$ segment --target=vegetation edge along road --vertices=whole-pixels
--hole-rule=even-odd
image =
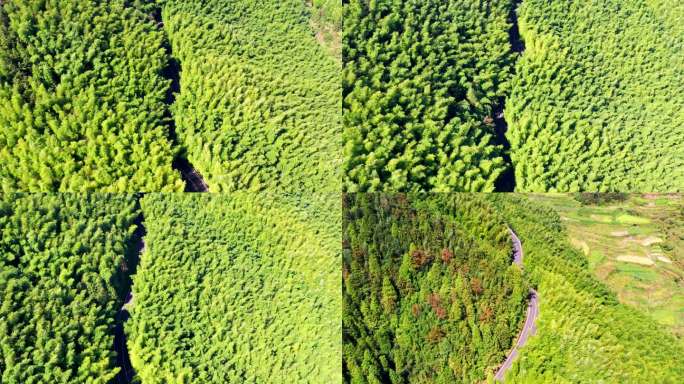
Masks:
[[[529,303],[525,322],[517,340],[515,345],[509,353],[506,359],[496,373],[494,379],[503,382],[505,373],[511,368],[513,361],[518,356],[518,349],[524,346],[529,338],[536,332],[536,327],[535,323],[539,313],[537,292],[531,288],[529,298]],[[521,242],[513,230],[509,226],[509,230],[513,243],[514,256],[513,263],[523,269],[523,250]]]
[[[117,313],[114,334],[114,347],[116,355],[116,365],[121,369],[116,376],[116,383],[121,384],[128,384],[132,382],[136,374],[132,366],[127,345],[127,340],[124,327],[124,323],[129,319],[130,315],[127,306],[132,302],[133,298],[132,286],[128,285],[128,291],[121,307]],[[144,224],[144,215],[141,210],[139,215],[135,223],[137,225],[135,238],[136,240],[135,254],[138,260],[132,260],[130,265],[126,265],[124,269],[128,274],[129,279],[134,274],[137,269],[137,265],[146,248],[145,241],[146,230]],[[144,194],[138,195],[138,202],[144,195]]]
[[[180,75],[181,69],[180,64],[174,56],[168,34],[164,29],[164,23],[160,7],[155,7],[148,16],[150,20],[154,22],[157,29],[165,35],[164,45],[169,61],[164,69],[163,76],[170,82],[165,101],[167,107],[165,115],[168,121],[169,135],[168,133],[169,140],[177,147],[181,147],[177,136],[174,117],[171,111],[171,107],[176,102],[176,94],[180,94]],[[172,168],[180,173],[181,178],[185,184],[184,192],[208,192],[208,185],[202,176],[192,164],[185,154],[178,153],[172,161]]]
[[[499,177],[496,183],[496,192],[514,192],[516,188],[516,183],[515,166],[510,156],[511,148],[510,142],[506,134],[509,128],[505,115],[506,103],[508,95],[499,98],[494,106],[492,114],[495,127],[495,136],[498,143],[503,146],[504,151],[502,155],[508,167]],[[520,35],[517,12],[522,0],[514,0],[511,5],[508,18],[511,26],[508,32],[511,51],[519,57],[525,51],[525,46]],[[512,71],[515,75],[515,64]],[[513,60],[517,61],[517,57]]]

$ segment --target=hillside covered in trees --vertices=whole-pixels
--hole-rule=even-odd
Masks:
[[[264,383],[281,382],[304,383],[341,381],[341,317],[339,228],[340,224],[339,197],[302,198],[295,196],[273,196],[235,193],[230,195],[165,194],[133,195],[83,194],[34,195],[0,194],[0,382],[8,384],[49,383]],[[121,365],[122,356],[128,356],[133,367]],[[122,322],[127,342],[122,343]],[[126,368],[126,375],[116,374]]]
[[[142,201],[147,233],[145,240],[146,247],[133,280],[133,300],[130,319],[126,324],[131,361],[143,383],[335,383],[340,381],[340,327],[341,305],[339,271],[339,199],[301,200],[294,197],[257,196],[250,194],[210,195],[155,195],[147,195]]]
[[[114,315],[121,305],[127,280],[124,273],[133,248],[137,206],[133,196],[111,195],[39,195],[0,194],[0,382],[8,384],[39,383],[82,383],[105,384],[112,381],[118,371],[112,351],[113,341]]]
[[[519,350],[511,369],[504,373],[506,383],[679,383],[684,381],[684,341],[643,311],[620,303],[609,287],[594,277],[586,256],[570,244],[567,231],[558,213],[545,205],[524,195],[501,194],[479,195],[456,194],[418,195],[384,194],[348,194],[343,201],[343,381],[350,383],[494,383],[493,373],[500,365],[516,339],[524,316],[528,286],[536,290],[539,306],[534,333]],[[508,224],[521,239],[524,252],[524,275],[511,261],[511,240],[506,228]]]
[[[338,51],[342,6],[331,1],[234,1],[230,0],[40,1],[0,1],[0,187],[2,191],[53,191],[164,192],[183,191],[182,164],[189,160],[188,169],[196,168],[206,179],[211,191],[286,189],[293,191],[339,191],[341,117]]]
[[[566,228],[555,211],[522,195],[489,195],[494,208],[514,229],[522,241],[525,251],[525,269],[531,278],[532,285],[537,287],[540,307],[536,335],[528,341],[506,376],[506,383],[604,382],[609,383],[680,383],[684,381],[684,341],[676,338],[664,327],[645,314],[618,302],[615,295],[589,271],[587,258],[569,243]]]
[[[172,46],[173,57],[180,63],[180,92],[172,109],[178,138],[191,162],[207,179],[212,191],[271,189],[330,191],[339,191],[340,142],[341,126],[339,64],[316,40],[310,21],[311,15],[303,0],[265,1],[248,0],[244,1],[216,0],[205,1],[167,0],[162,8],[162,18]],[[326,3],[317,1],[318,9],[335,9]]]
[[[512,345],[524,318],[527,301],[528,287],[518,267],[512,264],[512,244],[508,230],[481,196],[464,194],[431,195],[426,197],[386,194],[348,194],[343,200],[343,370],[345,383],[479,383],[505,360],[505,354]]]
[[[567,1],[524,0],[519,9],[519,25],[526,49],[518,63],[510,97],[506,104],[506,118],[510,126],[508,134],[518,191],[604,191],[675,192],[684,189],[684,92],[683,68],[684,58],[684,2],[676,0],[623,0]]]
[[[684,186],[684,87],[682,63],[684,59],[684,2],[676,0],[585,0],[563,1],[534,0],[438,1],[410,0],[352,0],[345,6],[343,90],[344,191],[469,191],[572,192],[580,191],[655,192],[681,191]]]
[[[504,159],[504,147],[496,141],[494,108],[508,90],[513,60],[508,33],[511,26],[508,17],[513,5],[511,0],[475,1],[408,0],[404,1],[382,0],[372,1],[352,0],[345,7],[343,45],[343,59],[344,189],[348,191],[493,191],[497,180],[508,167]]]
[[[22,191],[175,191],[182,190],[182,182],[171,166],[174,155],[164,118],[166,111],[165,101],[169,82],[161,75],[168,62],[163,46],[164,36],[147,16],[138,9],[126,6],[124,0],[102,1],[85,0],[47,1],[15,0],[0,2],[0,165],[0,190],[7,192]]]

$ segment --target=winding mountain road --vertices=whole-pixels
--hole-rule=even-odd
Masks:
[[[537,291],[531,289],[529,295],[529,300],[526,318],[524,325],[513,348],[509,353],[505,361],[499,368],[494,377],[496,381],[503,382],[505,373],[510,369],[514,360],[517,356],[520,348],[525,345],[529,338],[536,333],[536,320],[539,314]],[[512,239],[514,252],[513,263],[523,268],[523,248],[520,240],[513,230],[509,226],[509,230]]]

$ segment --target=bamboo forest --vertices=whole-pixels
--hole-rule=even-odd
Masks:
[[[684,384],[684,0],[0,0],[0,384]]]
[[[0,359],[0,382],[8,384],[41,383],[153,383],[340,382],[341,297],[339,293],[339,225],[338,196],[307,200],[295,196],[279,197],[238,193],[228,195],[180,194],[121,195],[117,194],[0,194]]]
[[[517,192],[675,192],[684,190],[684,83],[681,70],[684,59],[684,2],[677,0],[489,0],[436,1],[417,0],[350,0],[344,11],[343,58],[344,191],[352,192],[414,192],[418,191]]]
[[[342,5],[331,1],[306,2],[302,0],[271,1],[235,0],[190,1],[120,0],[14,0],[0,2],[0,189],[5,192],[93,191],[106,192],[171,192],[188,190],[189,179],[198,178],[213,192],[240,190],[276,190],[326,192],[339,191],[342,154],[338,147],[341,130],[340,87],[339,82]]]

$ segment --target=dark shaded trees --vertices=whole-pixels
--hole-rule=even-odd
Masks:
[[[527,290],[519,269],[511,264],[511,246],[506,227],[479,197],[455,194],[449,195],[415,196],[384,194],[349,194],[344,197],[343,247],[343,371],[345,381],[351,383],[424,383],[479,382],[503,360],[523,317]]]
[[[114,315],[122,303],[124,280],[120,267],[134,244],[133,237],[137,210],[133,196],[107,195],[40,195],[0,194],[0,298],[0,381],[4,383],[106,383],[113,379],[117,370],[112,350],[113,342]]]

